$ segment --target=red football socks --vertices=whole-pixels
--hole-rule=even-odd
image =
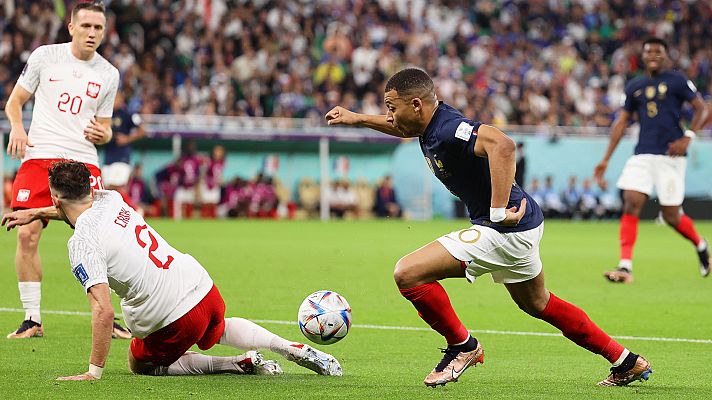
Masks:
[[[684,214],[680,216],[680,221],[678,225],[673,227],[676,231],[689,240],[696,246],[698,246],[701,240],[694,226],[693,220],[688,216]]]
[[[401,294],[412,303],[418,312],[419,316],[435,330],[443,336],[449,345],[453,345],[461,343],[468,339],[469,333],[457,316],[443,287],[437,282],[433,282],[406,289],[400,289]]]
[[[632,258],[633,247],[634,247],[637,235],[637,231],[639,218],[629,214],[623,214],[620,224],[619,236],[620,240],[620,260],[631,260]]]
[[[550,298],[544,310],[538,317],[562,331],[563,335],[578,345],[594,353],[602,356],[612,363],[617,361],[625,349],[624,347],[614,340],[594,323],[587,315],[584,311],[572,304],[558,298],[552,293],[550,293]]]

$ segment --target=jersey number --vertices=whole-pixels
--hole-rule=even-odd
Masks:
[[[148,255],[150,260],[155,264],[157,268],[168,269],[175,257],[168,255],[166,262],[162,263],[154,254],[158,247],[158,243],[155,237],[148,228],[147,225],[136,225],[135,230],[136,238],[139,245],[143,248],[147,247],[147,243],[143,241],[140,237],[141,232],[146,229],[148,233],[149,238],[151,242]]]
[[[656,102],[652,101],[646,103],[647,113],[648,118],[653,118],[657,116],[658,112],[658,110]]]
[[[76,115],[80,112],[83,102],[82,97],[78,96],[71,97],[67,92],[61,94],[57,107],[61,112],[65,112],[69,111],[71,114]]]

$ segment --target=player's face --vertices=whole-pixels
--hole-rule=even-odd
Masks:
[[[105,33],[106,19],[105,15],[100,12],[89,10],[80,10],[73,19],[68,26],[72,39],[73,44],[82,52],[94,52],[100,45]]]
[[[650,71],[657,71],[663,68],[663,64],[667,56],[665,48],[663,45],[655,43],[649,43],[644,46],[643,51],[642,58],[647,70]]]
[[[404,137],[413,136],[417,136],[420,132],[417,131],[417,120],[418,114],[415,113],[412,101],[408,101],[398,96],[398,94],[395,90],[391,90],[385,93],[384,102],[387,109],[386,115],[387,121],[393,125]]]
[[[57,211],[59,218],[69,225],[72,229],[74,229],[74,225],[72,225],[63,209],[59,196],[55,194],[55,193],[50,186],[51,199]]]

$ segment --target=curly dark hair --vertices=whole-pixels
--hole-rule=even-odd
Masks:
[[[90,182],[91,173],[84,163],[71,160],[62,160],[53,164],[49,170],[49,185],[55,191],[65,200],[76,200],[81,199],[90,194],[91,187]]]

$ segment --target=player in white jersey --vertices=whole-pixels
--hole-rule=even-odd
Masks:
[[[92,187],[99,189],[103,188],[95,145],[107,143],[112,137],[111,122],[114,100],[119,82],[118,70],[95,51],[103,39],[106,22],[103,4],[90,2],[78,4],[72,11],[69,31],[73,40],[68,43],[40,46],[32,52],[7,102],[5,111],[11,124],[7,153],[13,158],[22,159],[22,164],[14,181],[11,208],[18,209],[52,206],[47,180],[47,172],[52,163],[61,158],[70,158],[85,163],[92,173]],[[38,246],[45,220],[18,228],[15,263],[21,302],[25,311],[25,319],[17,330],[10,333],[7,338],[25,338],[43,335],[40,308],[42,272]],[[34,94],[34,104],[29,134],[25,131],[22,120],[22,107]],[[131,336],[117,324],[114,335],[126,338]]]
[[[93,191],[90,186],[90,172],[84,164],[76,161],[62,161],[53,165],[49,172],[49,185],[57,219],[62,219],[76,231],[68,243],[72,272],[86,291],[92,310],[92,349],[88,371],[82,374],[59,378],[63,380],[91,380],[100,378],[109,352],[112,324],[114,314],[109,295],[109,287],[122,298],[121,305],[125,320],[133,335],[129,353],[129,368],[134,373],[152,375],[191,375],[217,373],[278,374],[283,371],[276,362],[264,359],[254,350],[267,349],[322,375],[342,375],[341,365],[334,357],[304,344],[288,341],[245,319],[224,317],[225,303],[208,273],[194,258],[175,249],[147,224],[143,218],[123,201],[120,194],[114,191]],[[236,357],[215,357],[187,351],[194,344],[205,351],[217,343],[251,351]],[[24,225],[41,216],[37,209],[15,211],[4,216],[1,223],[9,228]]]

